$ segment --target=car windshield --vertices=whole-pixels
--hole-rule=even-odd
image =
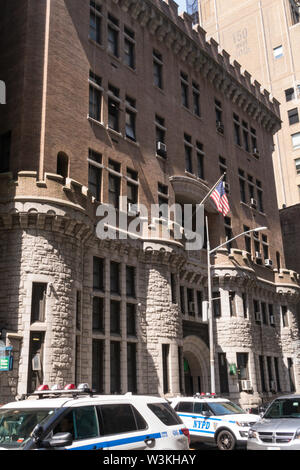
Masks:
[[[9,449],[16,448],[22,448],[31,436],[32,431],[37,424],[45,423],[50,416],[54,413],[54,409],[0,409],[0,447]]]
[[[209,403],[209,406],[215,415],[219,415],[238,414],[243,414],[246,412],[245,411],[235,404],[231,402],[216,402],[214,403]]]
[[[278,399],[273,402],[267,410],[265,414],[264,413],[264,418],[272,419],[285,418],[300,418],[300,398],[286,398],[284,399]]]

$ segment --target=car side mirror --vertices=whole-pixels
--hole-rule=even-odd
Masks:
[[[69,433],[63,432],[65,433],[59,433],[55,434],[49,439],[41,442],[40,444],[40,448],[44,448],[48,449],[49,448],[53,448],[66,447],[72,445],[73,441],[73,436]]]
[[[209,417],[213,414],[209,411],[207,409],[206,411],[202,411],[202,415],[205,417]]]

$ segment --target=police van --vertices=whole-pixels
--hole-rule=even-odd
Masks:
[[[218,398],[213,394],[197,394],[193,397],[178,397],[171,400],[171,405],[182,419],[189,430],[191,442],[196,442],[215,443],[220,450],[232,450],[238,446],[246,446],[249,429],[260,417],[256,415],[246,413],[238,406],[227,399],[222,398]]]
[[[85,384],[76,388],[72,385],[63,390],[49,390],[48,386],[43,386],[30,396],[25,399],[7,404],[0,408],[0,448],[10,450],[18,449],[23,450],[48,449],[83,450],[96,450],[100,449],[115,450],[189,450],[189,432],[177,414],[165,399],[156,397],[127,394],[123,395],[97,395]]]

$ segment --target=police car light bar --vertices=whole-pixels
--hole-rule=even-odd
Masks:
[[[211,393],[207,392],[207,393],[202,392],[200,393],[196,393],[194,396],[194,398],[216,398],[216,394],[215,393]]]
[[[92,395],[96,392],[90,388],[88,383],[83,383],[77,386],[76,388],[75,384],[67,384],[63,389],[61,385],[57,384],[51,387],[51,390],[47,384],[40,385],[37,390],[32,393],[25,394],[26,397],[33,395],[35,395],[41,398],[52,396],[59,396],[63,395],[70,394],[75,397],[81,394],[87,394]]]

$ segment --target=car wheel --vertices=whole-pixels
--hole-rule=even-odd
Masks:
[[[236,442],[236,440],[234,436],[230,431],[226,430],[221,430],[223,431],[220,431],[217,437],[216,442],[219,450],[233,450],[235,446]]]

